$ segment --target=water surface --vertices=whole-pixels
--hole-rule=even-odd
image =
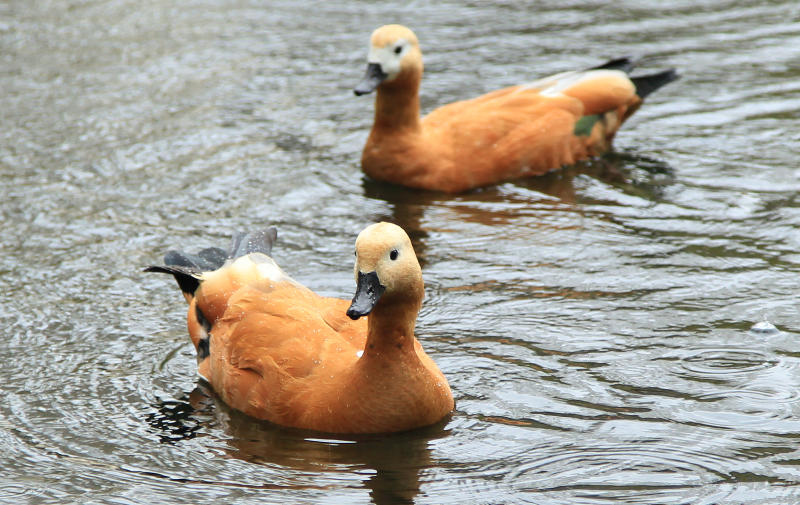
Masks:
[[[800,167],[800,27],[797,3],[781,0],[750,6],[727,1],[651,2],[467,3],[299,2],[13,1],[0,5],[0,137],[2,338],[0,378],[0,501],[4,503],[288,503],[785,504],[800,500],[800,363],[797,296],[800,237]],[[273,224],[280,230],[274,258],[294,277],[326,296],[352,297],[352,243],[364,225],[386,218],[408,229],[423,266],[427,295],[417,335],[450,380],[458,409],[438,426],[399,435],[345,438],[280,428],[239,415],[215,401],[198,380],[184,324],[184,302],[170,279],[140,273],[169,249],[224,245],[232,231]],[[355,98],[350,90],[362,75],[369,32],[388,21],[408,24],[419,34],[425,55],[423,109],[566,69],[587,67],[619,55],[641,56],[643,72],[676,66],[683,78],[654,94],[617,137],[615,154],[535,179],[508,183],[457,196],[413,192],[364,179],[357,164],[372,119],[372,97]]]

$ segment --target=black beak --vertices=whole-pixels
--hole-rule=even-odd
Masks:
[[[363,80],[353,89],[355,95],[359,96],[370,93],[376,89],[380,83],[388,77],[388,75],[382,71],[381,65],[377,63],[369,63]]]
[[[386,288],[381,285],[376,272],[373,271],[365,274],[361,272],[358,273],[356,293],[353,298],[351,305],[346,313],[351,319],[355,320],[370,313],[377,303]]]

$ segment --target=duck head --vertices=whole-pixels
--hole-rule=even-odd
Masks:
[[[403,303],[412,303],[418,311],[424,294],[424,287],[421,270],[410,239],[403,229],[391,223],[382,222],[371,225],[362,231],[357,238],[355,247],[356,259],[354,271],[357,283],[357,288],[347,315],[354,320],[367,315],[380,303],[384,305]]]
[[[416,35],[409,29],[397,24],[383,26],[375,30],[371,36],[367,70],[363,79],[354,89],[354,93],[359,96],[370,93],[383,83],[389,83],[397,80],[399,76],[406,74],[413,75],[421,75],[423,67],[421,53]]]

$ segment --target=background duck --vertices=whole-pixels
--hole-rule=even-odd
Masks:
[[[630,79],[626,73],[634,66],[628,58],[620,58],[591,69],[560,73],[526,84],[504,88],[473,99],[445,105],[420,119],[419,87],[423,71],[422,55],[416,35],[409,29],[400,25],[384,25],[372,33],[366,76],[354,90],[357,96],[377,90],[374,123],[362,154],[361,162],[363,171],[372,178],[412,187],[449,192],[459,192],[509,179],[541,174],[609,150],[614,136],[624,121],[634,113],[647,95],[678,77],[673,69]]]
[[[228,405],[247,414],[282,425],[338,433],[368,433],[400,431],[432,424],[446,416],[455,406],[447,380],[414,336],[415,321],[425,292],[420,267],[408,235],[399,227],[389,223],[378,223],[365,228],[356,241],[356,265],[357,292],[352,301],[319,296],[286,275],[269,255],[276,236],[275,229],[235,236],[229,254],[218,248],[208,248],[195,255],[170,251],[165,257],[165,266],[151,266],[145,270],[173,274],[189,303],[188,328],[197,352],[198,371]]]

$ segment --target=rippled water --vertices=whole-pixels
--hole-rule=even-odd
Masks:
[[[0,271],[3,366],[0,370],[0,502],[6,503],[524,503],[759,504],[800,502],[800,353],[797,300],[800,235],[800,118],[800,6],[788,0],[749,5],[737,2],[561,2],[520,7],[521,3],[217,2],[13,0],[0,4],[0,173],[2,228]],[[325,295],[352,296],[352,244],[361,227],[388,218],[409,230],[423,265],[427,294],[417,336],[451,381],[458,409],[439,426],[398,435],[342,438],[284,429],[242,417],[219,403],[200,385],[184,325],[184,302],[170,280],[140,273],[171,247],[197,248],[225,244],[231,231],[274,223],[280,230],[274,257],[294,277]],[[645,71],[677,66],[683,78],[653,95],[617,138],[617,154],[541,177],[454,196],[414,192],[364,180],[357,164],[372,118],[372,98],[354,98],[350,90],[362,75],[369,32],[388,21],[415,28],[426,55],[423,108],[623,54],[644,57]]]

